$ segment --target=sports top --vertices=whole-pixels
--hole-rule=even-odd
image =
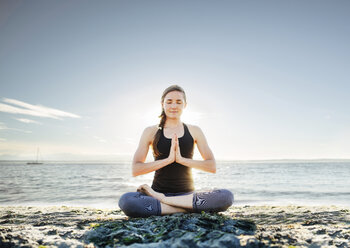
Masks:
[[[176,162],[174,162],[162,168],[155,171],[152,187],[155,191],[163,193],[172,193],[189,192],[194,191],[194,185],[192,175],[192,168],[182,165]],[[194,140],[189,131],[187,125],[183,124],[184,128],[184,135],[178,138],[181,156],[192,159],[193,155],[194,145]],[[153,153],[155,160],[165,159],[169,156],[171,145],[171,139],[165,137],[163,129],[160,129],[156,132],[161,132],[159,140],[157,144],[159,155],[157,156]]]

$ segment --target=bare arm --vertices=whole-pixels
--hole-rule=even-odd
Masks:
[[[175,160],[175,154],[170,154],[168,158],[151,162],[145,163],[145,162],[149,149],[154,137],[155,131],[154,127],[149,127],[144,130],[140,140],[139,145],[134,155],[132,165],[132,176],[136,177],[137,176],[149,173],[150,172],[157,170],[171,163]]]
[[[179,148],[178,143],[177,141],[176,161],[182,165],[202,170],[207,172],[216,173],[216,162],[213,154],[210,148],[209,147],[205,137],[201,129],[198,127],[193,126],[192,130],[195,141],[197,145],[199,151],[203,159],[204,160],[195,160],[187,158],[182,157]]]

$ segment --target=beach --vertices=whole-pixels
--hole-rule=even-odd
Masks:
[[[89,207],[50,206],[31,207],[27,206],[0,206],[0,247],[157,247],[350,247],[350,208],[337,206],[298,206],[294,205],[284,206],[237,206],[233,205],[227,211],[215,214],[207,213],[176,214],[164,216],[157,216],[146,218],[130,218],[126,216],[118,209],[100,209]]]
[[[202,213],[198,214],[177,214],[166,216],[157,216],[143,219],[129,218],[122,213],[117,206],[121,195],[127,192],[135,191],[140,184],[152,184],[153,175],[149,174],[136,177],[130,177],[130,162],[97,163],[83,162],[48,162],[42,165],[30,166],[20,162],[0,162],[0,247],[146,247],[289,247],[350,247],[350,197],[349,190],[350,161],[320,161],[218,162],[218,173],[210,174],[194,170],[194,181],[198,191],[215,188],[225,188],[233,192],[235,199],[233,205],[227,211],[217,214]]]

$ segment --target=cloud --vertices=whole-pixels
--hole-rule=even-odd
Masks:
[[[4,130],[9,129],[4,123],[0,122],[0,130]]]
[[[102,143],[106,143],[107,141],[106,140],[102,138],[97,136],[93,136],[93,138],[94,138],[100,142]]]
[[[0,130],[11,130],[20,132],[29,133],[33,133],[30,131],[23,130],[21,129],[11,128],[7,127],[4,123],[0,122]]]
[[[21,122],[28,123],[32,123],[41,125],[42,123],[32,120],[23,118],[14,118],[17,120]]]
[[[18,105],[16,106],[12,106],[7,104],[1,103],[0,104],[0,111],[15,114],[21,114],[41,117],[45,117],[49,118],[58,119],[62,120],[62,117],[78,118],[82,118],[81,117],[75,114],[55,109],[39,105],[34,105],[30,104],[17,100],[13,99],[3,98],[3,102],[8,103],[14,105]]]
[[[3,138],[0,138],[0,142],[5,141],[7,140]]]
[[[125,138],[124,141],[125,139],[126,143],[134,145],[136,144],[135,140],[131,138]]]

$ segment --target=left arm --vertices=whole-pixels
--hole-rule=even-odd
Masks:
[[[176,150],[176,162],[185,166],[190,167],[197,169],[199,169],[207,172],[216,173],[216,164],[214,156],[211,150],[208,145],[207,141],[201,129],[200,128],[196,126],[192,126],[191,130],[194,140],[203,159],[204,160],[195,160],[187,158],[182,157],[180,151],[178,139],[176,138],[177,143]]]

